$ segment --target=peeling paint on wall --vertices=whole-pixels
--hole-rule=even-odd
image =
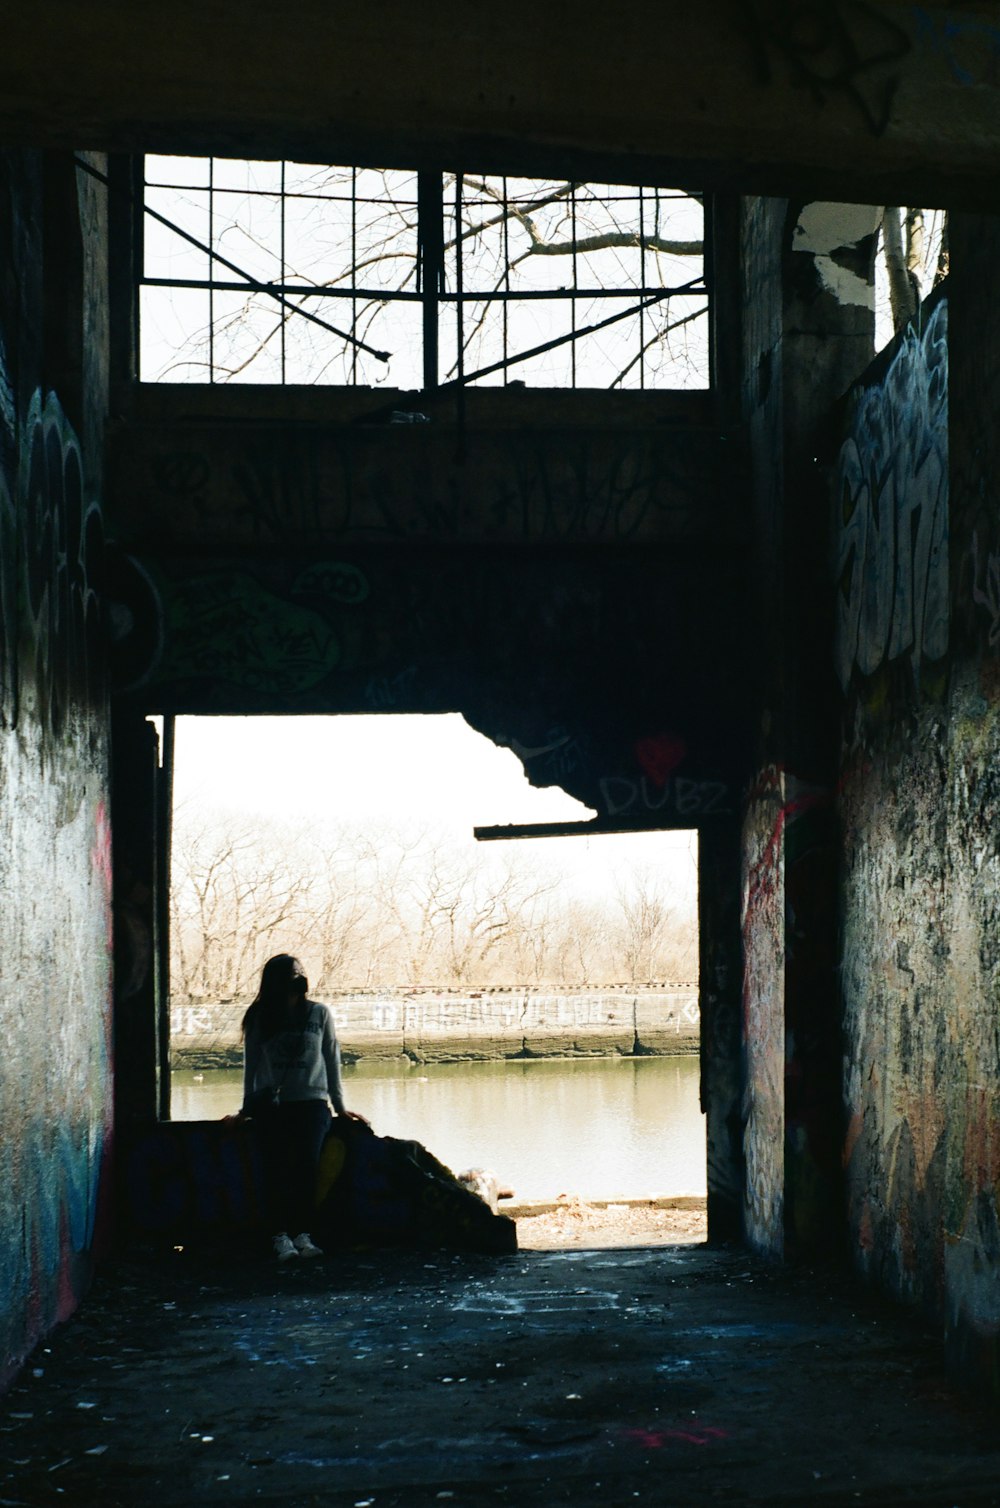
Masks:
[[[837,254],[874,235],[878,227],[881,210],[870,206],[820,202],[813,202],[803,207],[793,234],[792,252],[812,254],[822,287],[841,304],[855,304],[874,311],[874,283],[843,264]]]

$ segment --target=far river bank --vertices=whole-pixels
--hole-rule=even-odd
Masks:
[[[675,1056],[698,1052],[700,1034],[698,981],[676,981],[652,987],[628,985],[558,992],[525,989],[352,991],[329,996],[345,1063],[368,1060],[432,1063],[558,1058]],[[237,1066],[241,1058],[240,1025],[246,1002],[173,1002],[171,1012],[171,1062],[174,1069],[202,1070]]]

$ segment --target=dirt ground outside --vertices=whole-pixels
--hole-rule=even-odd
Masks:
[[[563,1196],[552,1203],[500,1203],[499,1210],[517,1220],[519,1246],[522,1250],[597,1249],[665,1246],[705,1241],[707,1237],[706,1201],[695,1197],[685,1198],[586,1202],[575,1196]]]

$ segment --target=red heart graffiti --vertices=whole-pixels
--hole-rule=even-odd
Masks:
[[[686,746],[680,738],[671,734],[660,734],[640,739],[635,747],[636,758],[644,773],[654,786],[662,788],[673,771],[683,759],[686,753]]]

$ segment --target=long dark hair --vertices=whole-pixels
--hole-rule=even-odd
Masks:
[[[263,967],[257,995],[245,1013],[242,1022],[243,1037],[252,1026],[264,1041],[278,1032],[300,1024],[299,1018],[304,1017],[308,983],[301,964],[292,954],[278,954],[267,960]],[[287,997],[291,990],[299,996],[290,1022],[287,1010]]]

